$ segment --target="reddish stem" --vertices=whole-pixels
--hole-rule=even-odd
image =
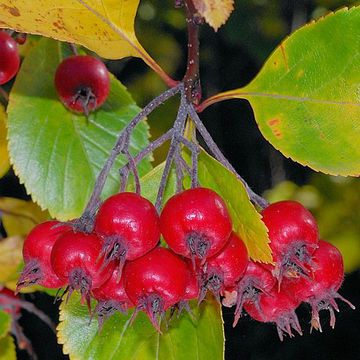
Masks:
[[[199,69],[199,26],[202,22],[201,18],[197,12],[193,3],[192,0],[185,0],[186,15],[186,19],[188,30],[188,54],[187,67],[185,75],[183,79],[187,101],[192,104],[197,105],[200,103],[202,95],[200,80]]]

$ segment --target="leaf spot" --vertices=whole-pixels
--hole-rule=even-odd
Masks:
[[[275,119],[268,120],[267,123],[274,135],[278,138],[282,138],[283,135],[279,128],[281,124],[281,120],[278,118],[273,118]]]

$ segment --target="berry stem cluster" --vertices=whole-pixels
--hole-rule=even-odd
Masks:
[[[139,175],[137,169],[138,163],[153,152],[157,148],[163,145],[166,141],[170,141],[170,146],[160,183],[155,205],[156,209],[160,212],[163,200],[163,196],[169,174],[174,163],[177,182],[177,191],[181,191],[183,178],[186,172],[191,178],[191,183],[192,187],[198,187],[198,156],[200,152],[200,147],[195,138],[189,140],[185,135],[185,129],[188,118],[190,118],[212,154],[243,183],[252,202],[261,208],[265,208],[267,204],[266,200],[252,191],[246,182],[236,171],[220,150],[197,114],[193,104],[189,102],[184,81],[178,85],[166,91],[157,97],[142,109],[121,132],[107,160],[98,177],[91,197],[81,218],[77,220],[76,224],[78,228],[87,232],[91,232],[93,228],[93,218],[100,204],[100,196],[105,184],[108,175],[117,157],[122,154],[126,157],[127,162],[119,171],[121,182],[120,191],[125,191],[127,187],[130,173],[134,174],[135,190],[137,194],[141,194],[141,188]],[[172,128],[151,143],[134,156],[131,155],[129,150],[131,135],[136,126],[150,114],[154,110],[170,98],[179,93],[180,93],[180,103],[177,115]],[[182,155],[182,147],[189,149],[191,153],[191,166],[188,165]]]

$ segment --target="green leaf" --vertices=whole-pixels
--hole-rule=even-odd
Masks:
[[[14,340],[12,336],[8,335],[0,340],[0,359],[7,360],[16,360],[16,350]]]
[[[7,313],[1,309],[1,300],[0,303],[0,341],[1,343],[1,339],[7,335],[10,330],[11,324],[11,316]],[[0,348],[1,350],[1,345]],[[1,356],[0,357],[2,360]]]
[[[255,261],[260,261],[266,263],[272,262],[272,258],[266,226],[261,220],[261,216],[250,201],[249,197],[242,183],[236,178],[234,174],[227,169],[203,150],[199,156],[198,172],[199,182],[201,186],[213,189],[224,199],[230,212],[232,218],[234,231],[239,235],[246,245],[250,256]],[[188,161],[190,159],[187,154]]]
[[[360,115],[360,7],[354,7],[350,9],[344,8],[304,27],[295,32],[282,43],[269,58],[256,78],[248,85],[241,89],[233,90],[215,96],[207,101],[207,105],[222,100],[233,98],[244,98],[249,100],[253,108],[260,130],[266,139],[286,156],[315,170],[330,174],[359,176],[360,172],[360,149],[359,145],[360,131],[359,121]]]
[[[58,327],[58,337],[59,343],[63,344],[63,351],[74,360],[82,360],[89,359],[106,360],[110,359],[115,360],[151,360],[155,359],[198,360],[203,359],[222,360],[223,356],[224,335],[222,325],[221,310],[219,304],[211,297],[198,308],[193,306],[194,315],[197,320],[192,320],[188,314],[183,313],[178,320],[176,316],[170,321],[167,331],[164,327],[162,336],[153,328],[145,314],[140,313],[131,326],[129,325],[131,315],[116,314],[106,321],[101,332],[98,334],[98,325],[95,318],[89,326],[89,315],[86,307],[81,305],[79,296],[76,292],[66,306],[64,301],[61,305],[60,318],[60,323]]]
[[[141,188],[141,195],[150,201],[154,204],[157,196],[163,172],[165,165],[164,161],[149,172],[143,176],[140,180]],[[173,167],[167,180],[163,198],[163,204],[172,196],[176,193],[176,176]],[[134,186],[132,183],[129,187],[129,191],[134,191]]]
[[[62,220],[79,217],[92,191],[96,176],[104,164],[120,131],[133,117],[139,110],[123,85],[111,75],[111,90],[108,100],[98,111],[90,114],[87,122],[86,118],[68,111],[57,98],[53,83],[54,74],[58,65],[68,53],[68,46],[49,39],[41,39],[30,51],[23,63],[11,93],[8,109],[8,130],[10,157],[16,172],[35,201],[43,208],[47,208],[52,216]],[[131,141],[131,152],[136,152],[148,144],[148,126],[142,122],[134,132]],[[119,189],[119,177],[117,171],[124,162],[124,157],[116,161],[103,194],[107,196]],[[147,158],[138,167],[140,174],[146,173],[151,167]]]

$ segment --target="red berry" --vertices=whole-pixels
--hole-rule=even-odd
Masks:
[[[23,247],[24,268],[17,283],[17,291],[24,287],[35,284],[39,284],[48,288],[58,288],[64,286],[66,283],[55,274],[52,268],[50,259],[53,246],[58,238],[67,232],[71,230],[69,226],[55,226],[61,224],[57,221],[48,221],[34,227],[25,240]]]
[[[82,297],[82,301],[86,300],[89,306],[90,298],[90,291],[99,287],[109,279],[114,269],[114,263],[104,266],[102,260],[99,256],[101,250],[102,242],[96,235],[92,234],[78,233],[68,232],[58,239],[54,244],[51,255],[51,263],[54,271],[58,277],[69,284],[69,297],[74,289],[79,290]]]
[[[110,78],[106,67],[103,62],[94,57],[88,56],[72,56],[67,58],[61,62],[56,71],[55,78],[55,85],[59,98],[66,107],[75,112],[88,114],[88,112],[95,110],[103,104],[107,98],[110,90]]]
[[[274,276],[281,282],[283,276],[297,276],[303,274],[308,275],[311,264],[311,255],[317,247],[318,241],[318,227],[316,221],[310,212],[299,203],[294,201],[282,201],[269,205],[262,213],[264,222],[269,230],[270,246],[272,251],[275,264],[275,268],[272,268]]]
[[[155,328],[160,332],[160,322],[164,314],[167,309],[183,300],[187,283],[188,269],[185,262],[171,251],[165,248],[157,247],[142,257],[127,263],[124,268],[124,286],[127,294],[136,307],[135,316],[137,312],[141,310],[145,311]]]
[[[189,302],[190,300],[199,299],[200,290],[199,283],[199,278],[195,271],[191,262],[187,259],[185,259],[185,262],[187,266],[188,271],[187,274],[187,279],[186,283],[185,292],[182,300],[177,304],[176,305],[178,309],[178,317],[184,309],[192,316],[193,315],[190,307]]]
[[[18,296],[11,290],[5,287],[0,287],[0,310],[2,310],[7,313],[13,316],[15,316],[19,314],[22,308],[18,305],[14,305],[13,300],[19,300]]]
[[[4,84],[13,78],[17,73],[19,69],[20,63],[20,59],[16,42],[8,33],[4,31],[0,31],[0,85]]]
[[[301,303],[295,299],[288,296],[283,292],[279,292],[275,288],[270,294],[262,294],[259,300],[258,304],[251,302],[245,302],[244,307],[248,314],[254,319],[261,322],[270,322],[276,324],[279,337],[282,342],[284,333],[288,334],[291,337],[293,337],[292,329],[296,330],[302,336],[302,332],[295,310],[298,306]]]
[[[98,302],[94,312],[98,315],[99,328],[101,329],[103,322],[109,317],[117,310],[125,314],[129,308],[133,307],[132,303],[128,297],[125,291],[123,282],[123,278],[119,278],[119,271],[115,270],[112,274],[110,278],[102,285],[99,288],[93,289],[92,293],[94,297]]]
[[[109,197],[101,206],[98,212],[95,222],[95,231],[104,239],[102,251],[107,262],[113,260],[120,260],[119,268],[121,270],[125,260],[133,260],[145,254],[155,247],[159,241],[160,235],[159,218],[156,210],[152,203],[146,199],[135,193],[128,192],[124,192]]]
[[[200,300],[201,302],[204,298],[208,289],[219,299],[219,295],[223,295],[225,289],[229,290],[235,287],[237,283],[244,274],[249,263],[247,248],[241,239],[234,233],[232,233],[226,246],[217,254],[207,259],[207,262],[204,270],[201,288]]]
[[[339,299],[347,303],[351,308],[355,308],[350,302],[342,297],[338,292],[344,277],[344,269],[342,255],[336,247],[325,241],[320,240],[318,248],[313,255],[313,263],[314,261],[312,276],[308,278],[303,277],[299,278],[286,279],[283,284],[283,290],[300,301],[308,302],[311,306],[312,310],[311,328],[322,331],[319,316],[319,311],[325,309],[329,310],[330,314],[330,324],[333,329],[335,325],[335,315],[334,310],[339,311],[335,299]]]
[[[262,294],[269,294],[275,286],[277,282],[276,280],[269,271],[259,264],[249,261],[246,271],[242,279],[238,283],[236,287],[237,296],[236,297],[236,309],[235,309],[233,326],[235,327],[242,313],[242,310],[245,303],[253,303],[257,307],[259,307],[259,300]]]
[[[27,34],[25,33],[17,33],[15,37],[15,42],[16,40],[17,44],[22,45],[26,42],[27,38]]]
[[[165,240],[171,249],[177,253],[192,259],[193,261],[197,258],[205,262],[206,258],[213,256],[224,247],[231,233],[232,227],[231,219],[225,203],[220,196],[210,189],[204,188],[194,188],[182,192],[170,198],[164,207],[160,217],[160,228]]]

